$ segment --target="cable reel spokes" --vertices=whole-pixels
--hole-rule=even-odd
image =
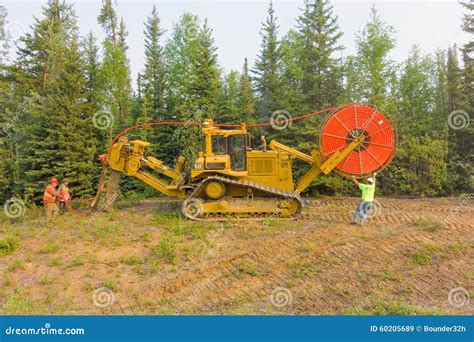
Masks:
[[[342,162],[338,164],[336,170],[343,175],[355,175],[362,178],[365,175],[382,169],[389,164],[395,153],[397,142],[397,135],[395,129],[377,107],[364,104],[351,104],[341,109],[335,110],[329,113],[323,123],[320,138],[320,149],[323,156],[328,158],[335,153],[342,150],[359,137],[363,135],[363,142],[352,151]]]

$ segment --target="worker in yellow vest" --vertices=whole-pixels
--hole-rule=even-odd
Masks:
[[[358,205],[355,212],[352,224],[357,224],[359,215],[360,215],[360,225],[362,226],[366,218],[367,218],[368,212],[372,206],[372,203],[374,199],[375,185],[375,179],[377,172],[373,172],[373,177],[369,177],[367,180],[368,184],[359,183],[355,178],[355,176],[352,176],[352,179],[361,191],[362,193],[362,197],[361,201]]]
[[[46,223],[50,223],[57,216],[58,212],[58,206],[56,203],[56,197],[58,194],[56,188],[58,184],[58,180],[56,178],[52,178],[49,185],[45,188],[43,196],[43,202],[45,210],[45,217]]]

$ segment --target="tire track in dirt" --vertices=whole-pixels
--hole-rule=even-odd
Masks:
[[[325,230],[312,228],[262,240],[256,248],[247,250],[234,256],[203,267],[198,271],[188,272],[166,282],[153,293],[153,297],[172,296],[178,304],[184,302],[183,307],[205,311],[211,311],[220,305],[231,302],[237,299],[247,302],[261,301],[267,302],[272,289],[286,283],[290,277],[289,261],[317,265],[322,270],[316,275],[323,280],[326,287],[338,287],[344,284],[355,284],[355,290],[359,295],[367,292],[367,285],[358,283],[351,272],[347,272],[347,265],[351,263],[369,263],[374,270],[382,270],[387,266],[379,260],[390,258],[407,259],[406,254],[415,251],[418,244],[439,244],[439,240],[443,240],[443,244],[459,240],[459,233],[464,234],[470,231],[472,224],[457,215],[442,231],[442,235],[429,233],[411,228],[409,232],[381,241],[380,246],[372,246],[373,241],[365,241],[348,237],[343,238],[337,243],[324,247],[313,253],[300,252],[301,240],[317,244],[319,238],[324,237]],[[460,281],[459,270],[444,266],[442,275],[437,267],[429,270],[421,275],[409,278],[413,293],[409,298],[415,302],[425,294],[432,292],[433,288],[442,284],[444,289],[448,289],[451,283]],[[415,222],[429,216],[424,209],[419,212],[410,207],[410,212],[399,214],[389,213],[393,210],[399,212],[403,205],[391,203],[389,212],[383,212],[378,216],[369,219],[374,224],[388,223],[398,225]],[[351,217],[351,213],[329,212],[318,212],[316,215],[320,221],[331,223],[347,223]],[[244,264],[253,264],[266,271],[253,276],[241,271]],[[297,280],[303,287],[312,280],[313,276],[304,275]],[[312,296],[321,296],[325,290],[320,286],[315,286]],[[437,217],[444,217],[437,212]]]

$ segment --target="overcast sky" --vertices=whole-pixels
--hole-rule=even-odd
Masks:
[[[243,60],[246,56],[252,66],[260,45],[259,31],[267,13],[269,1],[246,0],[242,1],[132,1],[118,0],[118,15],[124,18],[129,33],[128,40],[129,49],[128,54],[131,65],[133,80],[143,67],[144,60],[143,33],[143,23],[151,11],[153,4],[156,4],[165,34],[163,39],[167,39],[172,28],[184,11],[198,15],[201,19],[207,18],[213,33],[218,50],[219,62],[226,72],[232,69],[241,70]],[[392,25],[396,31],[397,46],[391,54],[394,59],[401,62],[405,59],[413,45],[417,44],[425,52],[432,52],[439,48],[445,48],[450,44],[463,45],[469,38],[460,28],[464,8],[456,1],[365,1],[337,0],[332,2],[341,30],[344,34],[340,41],[346,48],[342,54],[347,55],[355,52],[354,36],[362,28],[369,18],[370,7],[374,4],[383,20]],[[8,26],[14,39],[25,31],[33,21],[33,15],[39,16],[44,1],[16,1],[2,1],[8,11]],[[73,1],[78,18],[78,23],[82,36],[92,30],[101,42],[104,35],[96,21],[101,5],[101,0],[83,1]],[[280,27],[279,34],[281,36],[296,24],[296,18],[301,12],[303,1],[274,1],[274,6]],[[10,55],[15,55],[13,50]]]

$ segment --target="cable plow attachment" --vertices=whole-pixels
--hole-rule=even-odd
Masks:
[[[79,214],[108,211],[120,193],[119,189],[120,175],[135,177],[165,195],[184,199],[183,212],[187,218],[197,219],[228,216],[237,217],[297,217],[304,205],[300,195],[320,173],[327,174],[334,170],[342,176],[356,175],[360,177],[368,173],[384,168],[394,156],[397,140],[396,131],[377,107],[361,104],[352,104],[344,106],[338,106],[295,117],[263,123],[249,124],[218,124],[209,119],[204,122],[159,122],[147,123],[127,128],[113,139],[106,154],[100,156],[102,169],[95,197],[81,201],[92,202],[87,212],[78,212],[70,207],[71,211]],[[160,160],[146,153],[150,143],[139,140],[128,141],[126,134],[141,127],[176,125],[201,126],[204,144],[198,158],[191,163],[195,165],[189,173],[184,172],[185,157],[179,156],[173,169],[168,167]],[[277,126],[327,113],[321,132],[319,149],[307,154],[273,140],[267,149],[266,141],[262,136],[262,145],[255,149],[250,146],[248,128],[254,127]],[[309,164],[311,168],[300,179],[293,181],[292,159],[299,159]]]

